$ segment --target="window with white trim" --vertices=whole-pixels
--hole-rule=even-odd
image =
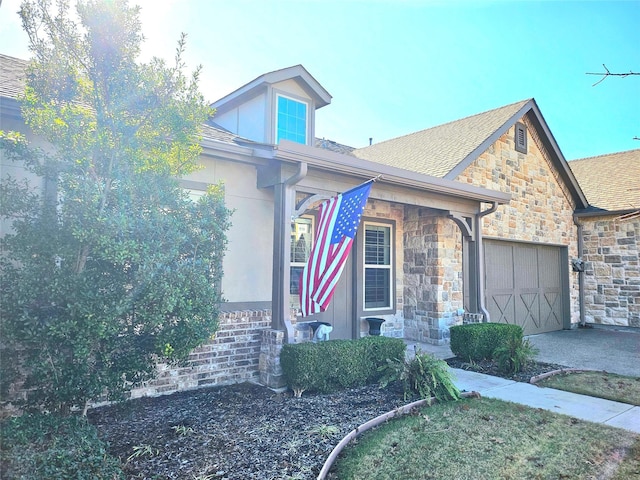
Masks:
[[[276,132],[276,144],[283,140],[288,140],[303,144],[307,144],[307,104],[305,103],[283,95],[277,95]]]
[[[364,222],[364,251],[363,294],[365,311],[389,309],[393,307],[393,270],[392,225],[369,222]]]
[[[313,216],[302,216],[295,219],[291,224],[291,236],[290,240],[291,244],[290,265],[290,287],[291,301],[294,306],[298,306],[299,302],[299,283],[302,272],[309,257],[312,245],[313,235]]]

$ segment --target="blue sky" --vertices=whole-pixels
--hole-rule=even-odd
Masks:
[[[598,78],[584,73],[603,71],[603,62],[613,72],[640,72],[640,1],[535,1],[301,0],[293,1],[271,0],[129,0],[142,6],[141,18],[145,37],[143,55],[171,58],[181,31],[187,33],[187,59],[189,66],[203,65],[201,89],[212,102],[264,73],[300,63],[334,96],[331,104],[317,111],[316,135],[356,147],[393,138],[534,96],[563,154],[568,160],[640,148],[640,112],[640,76],[610,78],[593,87]],[[0,9],[0,53],[26,58],[30,56],[17,14],[20,0],[3,0]]]

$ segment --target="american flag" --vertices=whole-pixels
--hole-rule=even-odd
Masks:
[[[303,270],[300,280],[300,301],[302,316],[306,316],[325,311],[330,302],[352,246],[371,187],[374,179],[328,200],[320,205],[318,228],[309,259]]]

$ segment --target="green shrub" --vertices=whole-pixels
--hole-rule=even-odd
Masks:
[[[98,437],[96,429],[86,421],[84,417],[65,417],[41,414],[26,414],[20,417],[9,419],[0,424],[2,443],[1,450],[3,470],[0,474],[1,478],[14,478],[60,480],[75,479],[80,480],[99,479],[112,480],[125,478],[119,464],[119,460],[108,455],[104,444]]]
[[[517,325],[497,323],[478,323],[476,324],[460,325],[451,327],[450,332],[451,338],[450,347],[454,355],[462,359],[472,361],[476,361],[493,358],[493,354],[496,348],[507,344],[511,338],[522,342],[523,333],[522,328]]]
[[[528,339],[524,340],[511,337],[504,344],[496,348],[493,353],[493,357],[497,362],[500,369],[504,372],[514,374],[520,372],[523,367],[538,353],[538,349],[531,344]]]
[[[381,380],[381,388],[385,387],[392,382],[399,381],[403,384],[405,400],[417,396],[424,399],[435,397],[438,401],[443,401],[457,400],[461,398],[458,388],[454,384],[447,363],[429,354],[418,353],[411,361],[388,360],[387,365],[380,368],[383,373]]]
[[[387,359],[400,359],[404,358],[406,346],[401,339],[382,337],[366,337],[358,340],[332,340],[324,342],[314,343],[288,344],[283,346],[280,357],[285,380],[296,396],[300,396],[304,391],[315,391],[326,393],[377,382],[381,375],[379,367],[385,364]]]

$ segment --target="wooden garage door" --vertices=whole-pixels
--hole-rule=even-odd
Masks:
[[[485,305],[490,315],[490,321],[522,325],[525,335],[535,334],[562,329],[564,308],[563,275],[562,249],[557,247],[489,240],[484,241],[485,266]]]

